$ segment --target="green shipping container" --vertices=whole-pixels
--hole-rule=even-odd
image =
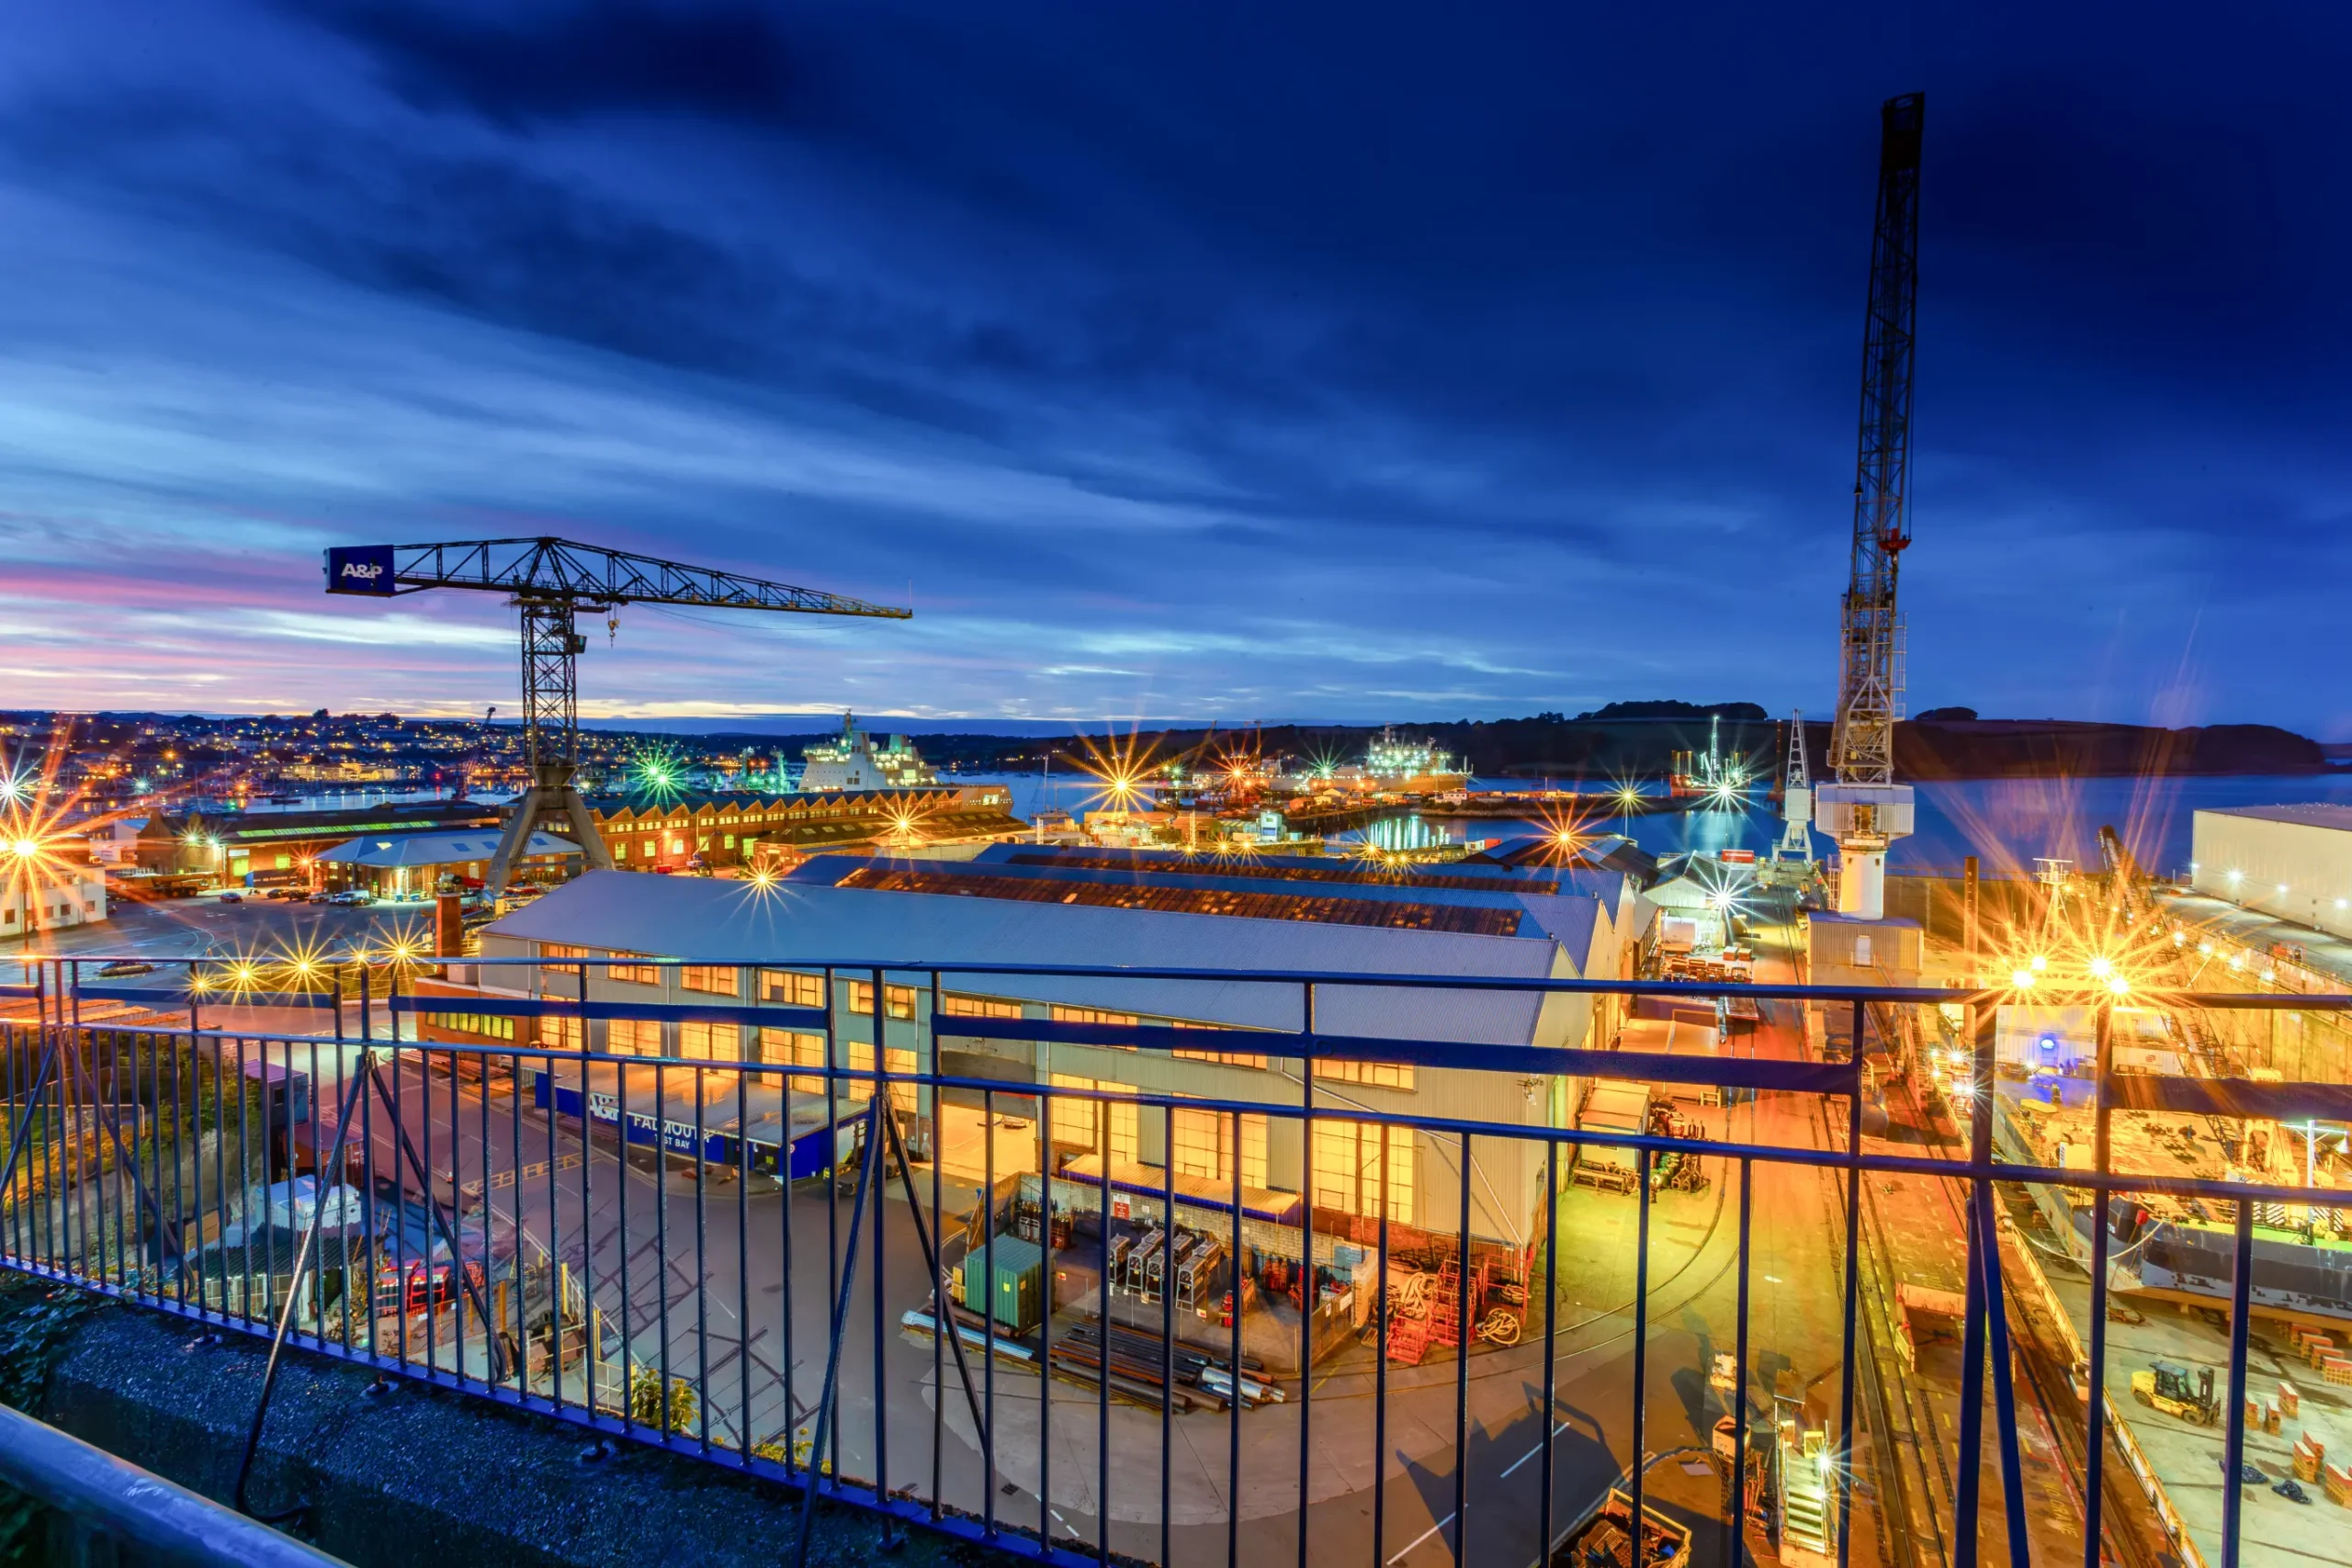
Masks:
[[[987,1304],[974,1299],[989,1258],[984,1248],[975,1248],[965,1257],[963,1267],[963,1306],[975,1313],[992,1313],[998,1322],[1012,1332],[1023,1335],[1037,1326],[1042,1317],[1044,1257],[1038,1244],[1001,1235],[993,1240],[994,1286]]]

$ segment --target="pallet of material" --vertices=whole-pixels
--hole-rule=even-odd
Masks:
[[[1114,1325],[1109,1331],[1107,1348],[1101,1324],[1078,1325],[1057,1337],[1052,1353],[1057,1369],[1081,1369],[1083,1381],[1094,1382],[1107,1355],[1114,1392],[1123,1380],[1141,1391],[1147,1403],[1156,1409],[1166,1375],[1172,1367],[1174,1386],[1197,1391],[1190,1397],[1221,1411],[1228,1407],[1237,1392],[1249,1407],[1283,1400],[1281,1391],[1263,1380],[1261,1366],[1254,1357],[1244,1356],[1238,1380],[1227,1361],[1180,1347],[1170,1356],[1165,1341],[1156,1335]]]
[[[1001,1357],[1026,1364],[1035,1364],[1035,1354],[1027,1347],[1001,1333],[993,1341],[995,1353]],[[922,1309],[910,1308],[901,1314],[901,1326],[918,1333],[936,1337],[940,1327],[930,1313]],[[985,1332],[959,1315],[956,1323],[956,1333],[966,1345],[986,1351],[990,1341]]]
[[[2322,1472],[2326,1492],[2331,1500],[2340,1505],[2352,1506],[2352,1467],[2325,1463]]]
[[[2338,1356],[2330,1356],[2320,1365],[2324,1380],[2330,1383],[2352,1386],[2352,1358]]]

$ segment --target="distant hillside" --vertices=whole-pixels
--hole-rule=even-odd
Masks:
[[[2059,776],[2290,773],[2323,771],[2329,765],[2318,742],[2271,726],[2228,725],[2177,729],[2090,722],[1970,718],[1902,723],[1896,728],[1897,773],[1913,780]],[[1623,716],[1570,718],[1549,713],[1514,719],[1398,725],[1400,736],[1430,739],[1469,764],[1479,776],[1567,779],[1656,778],[1668,770],[1677,750],[1703,750],[1709,741],[1712,712],[1721,712],[1720,744],[1726,752],[1745,754],[1758,774],[1778,777],[1787,745],[1786,722],[1753,717],[1751,705],[1725,704],[1673,716]],[[1378,726],[1281,726],[1238,730],[1173,729],[1139,734],[1136,745],[1163,759],[1196,750],[1261,751],[1304,759],[1358,760]],[[1082,741],[918,733],[915,741],[928,758],[966,767],[1035,767],[1048,749],[1061,767],[1085,756]],[[1830,725],[1808,722],[1806,746],[1816,778],[1826,770]]]

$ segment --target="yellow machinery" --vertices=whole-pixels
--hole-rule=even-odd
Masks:
[[[2140,1403],[2198,1426],[2214,1426],[2220,1418],[2221,1405],[2213,1392],[2214,1375],[2211,1368],[2199,1368],[2193,1389],[2189,1371],[2176,1363],[2157,1359],[2148,1371],[2132,1373],[2132,1383],[2133,1394]]]

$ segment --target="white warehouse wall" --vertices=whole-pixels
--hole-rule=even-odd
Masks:
[[[2192,836],[2192,885],[2195,889],[2273,917],[2318,929],[2338,936],[2352,937],[2352,806],[2309,805],[2195,811]]]

